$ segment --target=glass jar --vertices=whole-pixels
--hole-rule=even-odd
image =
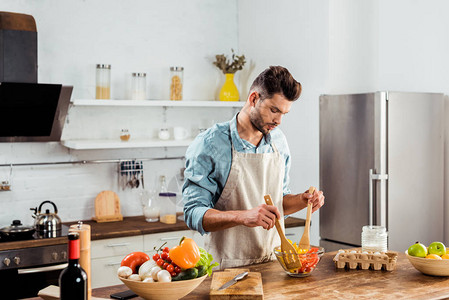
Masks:
[[[367,225],[362,227],[362,233],[361,237],[362,241],[362,251],[383,252],[387,252],[388,234],[386,228],[382,226]]]
[[[111,65],[107,64],[97,64],[96,67],[96,99],[110,99],[111,77]]]
[[[183,80],[183,72],[184,68],[182,67],[171,67],[170,70],[170,100],[182,100]]]
[[[160,222],[167,224],[175,224],[177,220],[176,213],[176,193],[166,192],[163,192],[159,193],[159,202],[161,207],[160,214]]]
[[[131,92],[131,99],[134,100],[145,100],[146,98],[146,73],[132,73]]]
[[[155,222],[159,221],[160,211],[160,206],[158,202],[159,199],[156,197],[156,193],[154,190],[148,191],[146,190],[141,193],[141,200],[143,212],[146,221],[149,222]]]
[[[121,141],[128,141],[130,138],[130,133],[128,129],[122,129],[121,132],[120,137]]]

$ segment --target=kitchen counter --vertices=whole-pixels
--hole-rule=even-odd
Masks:
[[[337,252],[332,252],[324,254],[316,269],[309,277],[301,278],[293,278],[284,273],[277,261],[255,265],[247,267],[252,271],[262,273],[264,299],[298,299],[299,295],[303,299],[317,298],[322,299],[401,299],[449,299],[449,277],[436,277],[424,275],[415,269],[409,262],[404,253],[399,252],[396,268],[393,272],[368,270],[354,270],[336,269],[332,260]],[[211,282],[211,278],[206,278],[199,287],[183,298],[184,300],[209,299],[209,294]],[[116,286],[94,289],[92,295],[98,297],[109,298],[109,294],[127,290],[125,284]],[[137,300],[143,298],[132,298]]]
[[[187,230],[189,229],[184,222],[178,220],[176,224],[166,224],[159,222],[146,222],[143,216],[135,216],[131,217],[124,217],[123,221],[98,223],[91,220],[81,221],[85,224],[89,224],[91,227],[91,240],[99,240],[103,239],[123,237],[156,233],[176,231]],[[67,237],[54,237],[56,238],[42,239],[38,239],[10,242],[4,242],[0,243],[0,251],[7,250],[54,245],[63,244],[67,243]],[[285,228],[304,226],[306,221],[303,219],[289,217],[285,221]],[[68,226],[78,223],[75,221],[64,223],[62,224]]]

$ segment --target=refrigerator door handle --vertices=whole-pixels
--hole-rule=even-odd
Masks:
[[[369,172],[369,225],[373,225],[373,215],[374,209],[373,190],[373,180],[388,180],[388,174],[374,174],[373,169],[370,169]]]

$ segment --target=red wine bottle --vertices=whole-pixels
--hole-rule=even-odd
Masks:
[[[60,296],[60,300],[87,300],[87,276],[86,272],[82,269],[79,263],[80,253],[80,245],[79,234],[75,232],[70,232],[68,235],[68,266],[63,270],[62,270],[59,278]]]

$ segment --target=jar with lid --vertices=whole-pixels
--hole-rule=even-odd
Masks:
[[[155,222],[159,221],[160,211],[160,206],[158,202],[158,197],[156,197],[156,191],[152,190],[144,190],[140,195],[144,217],[147,222]]]
[[[145,100],[146,98],[146,73],[132,73],[131,92],[131,99],[134,100]]]
[[[96,67],[96,99],[110,99],[111,79],[111,65],[107,64],[97,64]]]
[[[171,67],[170,70],[170,100],[182,100],[183,84],[183,72],[184,68],[182,67]]]
[[[362,242],[362,251],[383,252],[387,252],[387,244],[388,234],[384,226],[367,225],[362,227],[362,234],[361,238]]]

